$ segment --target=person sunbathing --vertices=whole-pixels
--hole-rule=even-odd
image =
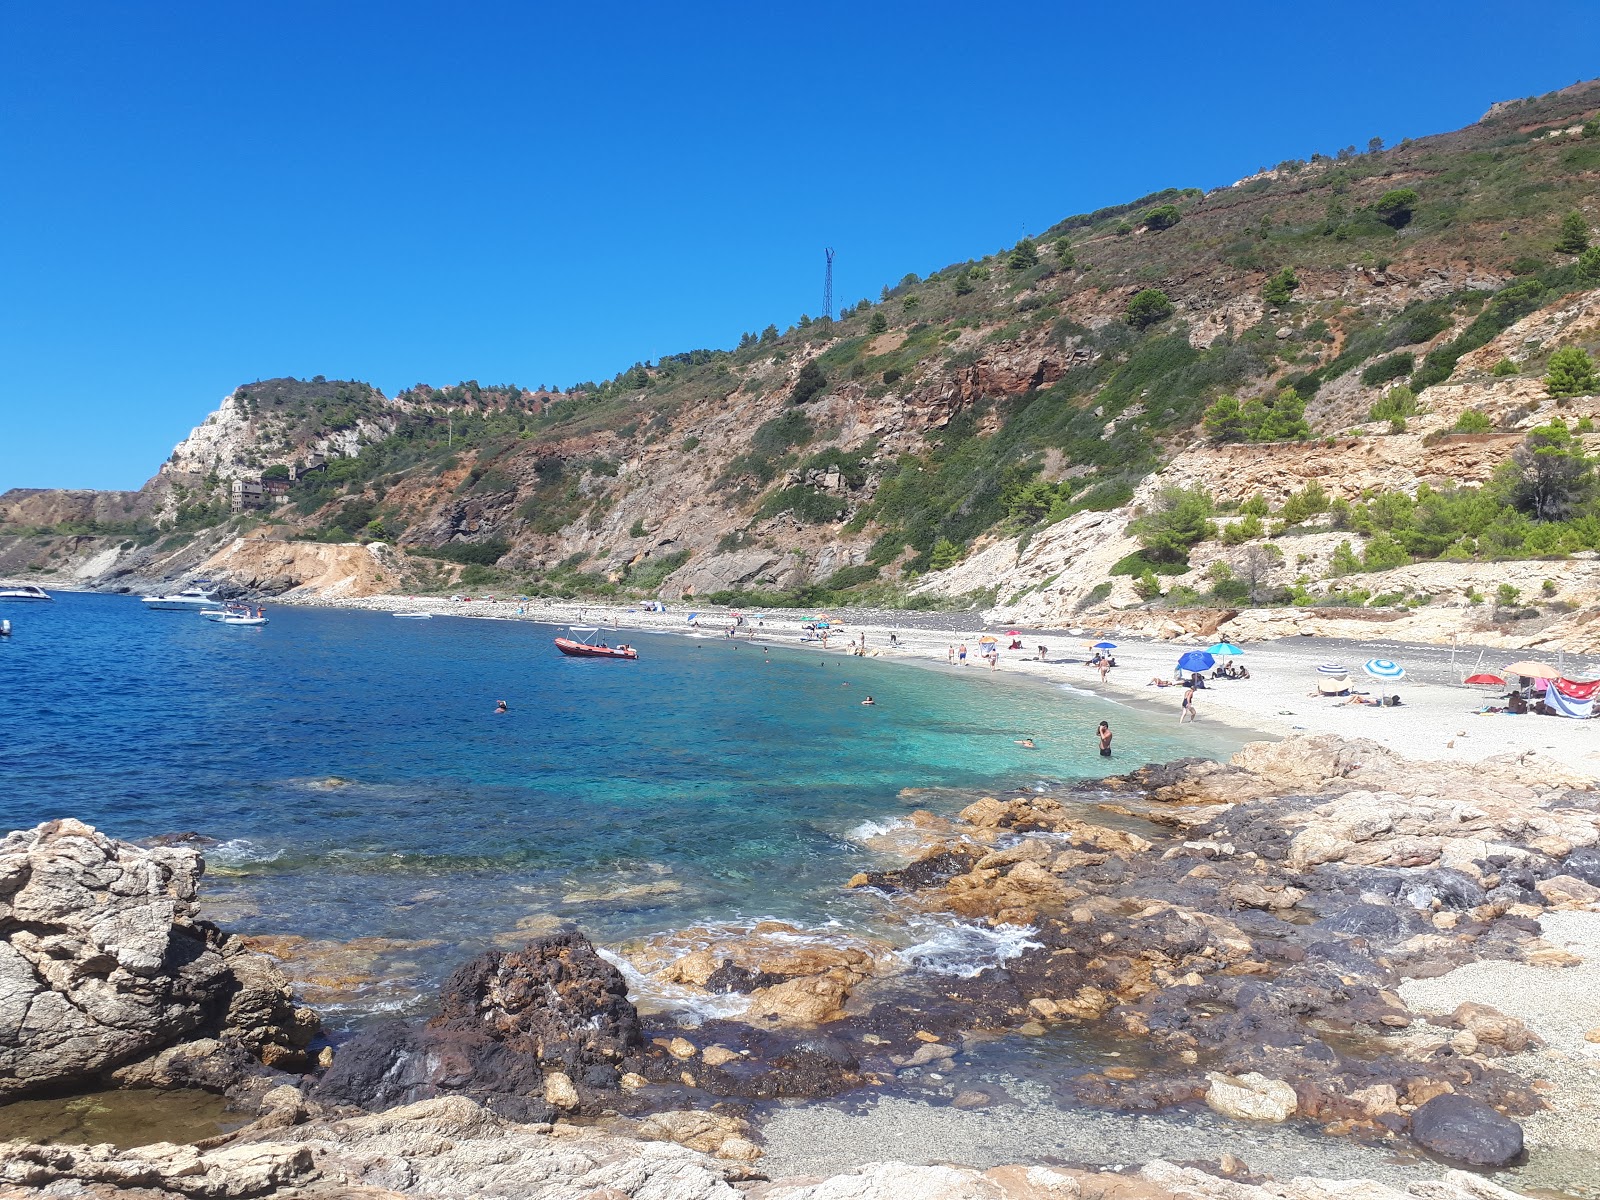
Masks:
[[[1154,676],[1146,686],[1154,686],[1160,688],[1175,686],[1175,682],[1158,676]]]

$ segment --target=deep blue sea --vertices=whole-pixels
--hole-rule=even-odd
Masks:
[[[1096,722],[1110,718],[1117,732],[1115,769],[1191,754],[1228,754],[1237,740],[1064,689],[998,677],[979,669],[932,669],[708,638],[637,633],[638,662],[567,660],[552,648],[550,625],[462,618],[399,620],[382,613],[269,606],[265,629],[223,628],[190,613],[145,611],[135,597],[59,593],[55,604],[0,604],[16,635],[0,642],[0,691],[7,711],[0,751],[0,818],[8,830],[71,815],[128,840],[193,831],[210,840],[205,896],[218,920],[243,932],[433,940],[419,956],[420,987],[493,938],[545,917],[567,919],[608,943],[697,922],[773,916],[809,924],[869,922],[861,900],[839,887],[854,871],[883,864],[857,840],[864,823],[891,821],[920,805],[951,813],[983,790],[1049,787],[1107,773],[1093,743]]]

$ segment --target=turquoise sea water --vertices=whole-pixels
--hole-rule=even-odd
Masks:
[[[1117,728],[1116,770],[1187,754],[1228,754],[1238,741],[1064,689],[997,678],[980,669],[938,670],[705,638],[630,633],[641,659],[626,663],[566,659],[553,650],[549,625],[451,618],[405,622],[380,613],[271,607],[266,629],[225,629],[186,612],[145,612],[134,597],[62,593],[54,605],[5,605],[17,635],[0,645],[0,673],[9,717],[0,756],[0,816],[9,830],[68,815],[130,840],[191,831],[211,840],[205,895],[231,929],[343,939],[368,936],[436,941],[417,958],[422,985],[489,940],[542,917],[574,920],[599,940],[616,941],[696,922],[774,916],[811,924],[868,920],[839,885],[857,870],[881,864],[858,840],[864,823],[890,821],[919,805],[952,812],[982,791],[1045,787],[1108,773],[1092,734],[1103,717]],[[510,701],[510,715],[492,715],[498,698]]]

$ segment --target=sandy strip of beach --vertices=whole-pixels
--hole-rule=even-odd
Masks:
[[[1247,644],[1239,661],[1249,667],[1250,680],[1217,680],[1196,695],[1197,718],[1278,737],[1303,731],[1367,738],[1412,758],[1471,762],[1501,754],[1534,754],[1600,776],[1600,723],[1547,716],[1480,713],[1475,710],[1503,701],[1494,693],[1461,685],[1461,678],[1475,669],[1494,671],[1527,654],[1514,651],[1415,645],[1378,640],[1359,642],[1299,637]],[[1103,681],[1098,668],[1085,665],[1099,636],[1095,630],[1022,630],[1015,640],[1004,629],[986,630],[976,614],[871,610],[834,610],[826,648],[807,626],[817,613],[743,610],[746,624],[734,628],[735,637],[849,655],[864,635],[867,656],[969,673],[992,671],[979,655],[982,635],[999,637],[998,676],[1065,685],[1124,703],[1164,710],[1178,723],[1183,688],[1151,686],[1152,678],[1175,679],[1178,656],[1204,642],[1125,640],[1114,634],[1116,666]],[[732,621],[729,610],[678,603],[656,613],[632,604],[599,604],[537,599],[457,601],[438,597],[375,596],[301,602],[324,606],[602,626],[615,644],[614,630],[632,630],[721,638]],[[1376,700],[1385,690],[1402,698],[1400,707],[1353,704],[1316,694],[1318,665],[1331,660],[1348,666],[1350,688]],[[1363,673],[1361,664],[1372,658],[1390,659],[1407,669],[1405,680],[1387,686]],[[1562,665],[1568,678],[1600,678],[1600,660],[1567,657]],[[964,643],[969,651],[965,668],[951,664],[951,651]]]

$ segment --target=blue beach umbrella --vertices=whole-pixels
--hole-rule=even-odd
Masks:
[[[1117,644],[1106,641],[1103,641],[1092,644],[1091,648],[1099,650],[1110,650],[1118,648]]]
[[[1192,650],[1181,656],[1177,664],[1177,670],[1198,673],[1208,670],[1214,666],[1216,660],[1209,652],[1202,650]]]
[[[1402,667],[1390,660],[1378,659],[1368,660],[1362,668],[1368,675],[1379,680],[1381,684],[1380,691],[1382,698],[1386,700],[1386,686],[1388,682],[1397,681],[1405,677],[1406,672]]]
[[[1213,655],[1236,656],[1244,654],[1242,648],[1230,642],[1223,641],[1209,646],[1206,651]]]

